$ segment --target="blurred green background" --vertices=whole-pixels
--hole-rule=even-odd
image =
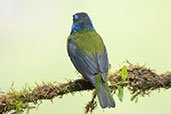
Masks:
[[[0,3],[0,88],[4,91],[9,90],[12,82],[14,82],[14,86],[18,91],[27,83],[34,88],[36,82],[38,83],[51,81],[66,82],[66,79],[77,79],[78,77],[72,64],[67,54],[66,47],[66,41],[71,29],[72,21],[72,14],[79,12],[87,12],[90,16],[97,31],[102,37],[106,45],[108,51],[110,63],[112,64],[112,73],[123,65],[125,60],[127,59],[134,64],[138,63],[142,65],[144,64],[148,67],[155,69],[157,73],[163,73],[167,71],[171,71],[171,0],[106,0],[102,1],[98,0],[1,0]],[[154,91],[150,96],[140,97],[138,103],[134,103],[130,101],[130,95],[128,91],[125,91],[124,100],[122,104],[118,99],[116,95],[114,95],[117,105],[115,109],[106,109],[104,110],[99,107],[95,110],[95,114],[154,114],[167,114],[171,113],[170,105],[171,107],[171,90],[163,90],[160,92]],[[70,113],[81,114],[83,113],[85,104],[91,99],[91,92],[82,92],[80,93],[76,93],[73,97],[71,94],[63,96],[63,99],[55,98],[53,104],[49,101],[45,101],[39,106],[38,110],[34,109],[29,114],[55,114],[59,113],[66,114]]]

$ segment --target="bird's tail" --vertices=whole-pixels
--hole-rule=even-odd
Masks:
[[[113,98],[111,94],[111,92],[108,85],[107,81],[104,81],[102,78],[100,73],[97,75],[95,75],[96,81],[96,89],[95,87],[97,95],[101,106],[103,108],[109,107],[107,108],[113,107],[114,108],[115,107],[115,103]]]

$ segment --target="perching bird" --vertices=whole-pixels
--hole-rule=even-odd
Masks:
[[[101,107],[104,108],[109,107],[107,108],[114,107],[115,107],[115,103],[110,91],[107,81],[108,63],[108,57],[106,48],[99,34],[96,32],[91,20],[87,13],[77,13],[73,15],[73,22],[72,29],[67,41],[67,48],[68,54],[72,62],[76,68],[84,77],[90,81],[95,88]]]

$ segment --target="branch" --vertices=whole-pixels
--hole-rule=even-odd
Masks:
[[[42,83],[41,85],[35,84],[38,85],[34,88],[26,87],[21,90],[22,91],[17,91],[13,88],[8,92],[4,93],[0,91],[0,114],[14,110],[15,111],[23,111],[27,109],[35,108],[35,106],[30,106],[29,103],[38,104],[39,104],[41,100],[52,100],[53,98],[58,96],[58,97],[62,98],[62,96],[69,93],[73,94],[76,92],[90,90],[94,90],[94,88],[90,82],[86,80],[80,79],[74,81],[70,81],[66,83],[56,83],[58,82],[50,83]],[[126,87],[128,88],[133,96],[133,98],[137,96],[138,95],[144,95],[148,94],[153,90],[163,88],[167,89],[171,88],[171,72],[167,72],[159,75],[155,73],[155,71],[145,67],[146,66],[133,65],[127,61],[128,62],[127,69],[128,74],[127,77],[126,81],[128,81],[128,83],[119,83],[122,81],[121,77],[121,73],[122,69],[120,69],[114,73],[110,74],[109,73],[108,80],[111,86],[110,87],[112,92],[115,93],[117,89],[117,86],[120,86],[121,88]],[[96,92],[93,92],[93,97],[91,101],[89,102],[85,108],[86,109],[85,113],[92,112],[97,105],[96,101],[94,100],[96,96]]]

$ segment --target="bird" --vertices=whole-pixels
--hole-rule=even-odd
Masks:
[[[108,66],[109,66],[107,50],[101,37],[96,31],[90,18],[88,14],[83,12],[78,12],[73,15],[73,22],[70,35],[68,36],[67,41],[67,51],[70,58],[73,64],[78,71],[78,72],[82,74],[84,78],[91,82],[91,83],[94,87],[96,91],[100,105],[103,108],[113,108],[115,107],[115,103],[108,84],[107,82],[107,78]]]

